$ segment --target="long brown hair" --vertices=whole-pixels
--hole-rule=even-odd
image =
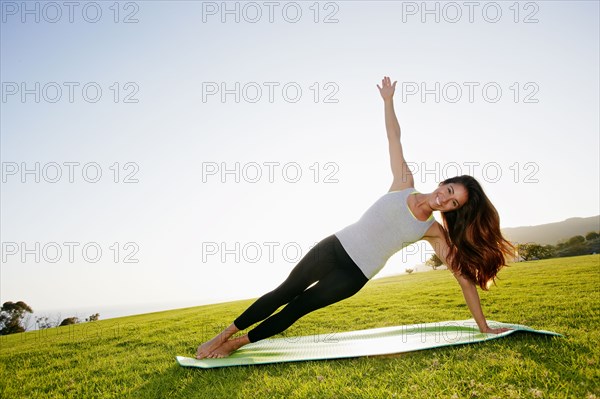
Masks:
[[[507,266],[505,256],[513,256],[515,247],[501,235],[499,214],[486,195],[478,181],[469,175],[463,175],[444,180],[440,185],[451,183],[464,185],[468,193],[468,201],[457,210],[441,213],[446,234],[446,241],[449,247],[448,261],[450,270],[458,272],[484,290],[488,290],[492,283],[495,285],[495,279],[499,271],[503,266]]]

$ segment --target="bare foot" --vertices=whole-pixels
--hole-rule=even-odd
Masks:
[[[219,347],[212,351],[206,358],[222,358],[227,357],[233,352],[250,342],[246,334],[244,336],[233,339],[227,341],[222,343]]]
[[[228,340],[235,332],[239,331],[236,326],[232,322],[232,324],[212,339],[199,346],[196,353],[196,359],[200,359],[205,358],[212,352],[217,349],[220,345]]]
[[[215,350],[220,347],[223,342],[223,338],[221,334],[219,334],[212,339],[199,346],[196,353],[196,359],[202,359],[207,357]]]

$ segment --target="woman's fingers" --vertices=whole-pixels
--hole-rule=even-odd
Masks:
[[[385,87],[394,87],[394,89],[397,82],[396,80],[392,85],[390,77],[385,76],[383,80],[382,78],[382,86]]]

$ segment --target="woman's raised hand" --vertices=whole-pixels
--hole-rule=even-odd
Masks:
[[[395,87],[397,82],[396,80],[392,85],[390,78],[386,76],[382,80],[382,86],[381,88],[378,84],[377,86],[384,101],[391,100],[393,97],[395,91]]]

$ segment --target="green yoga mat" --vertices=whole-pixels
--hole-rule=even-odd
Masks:
[[[295,337],[275,338],[267,339],[246,345],[234,352],[229,357],[217,359],[198,359],[179,356],[175,357],[180,366],[187,367],[209,368],[299,361],[333,359],[392,354],[456,345],[480,342],[504,337],[518,331],[522,331],[547,335],[563,336],[554,332],[534,329],[523,325],[504,323],[488,320],[488,325],[492,328],[506,327],[512,330],[499,334],[490,334],[480,333],[474,319],[376,328],[346,332]]]

